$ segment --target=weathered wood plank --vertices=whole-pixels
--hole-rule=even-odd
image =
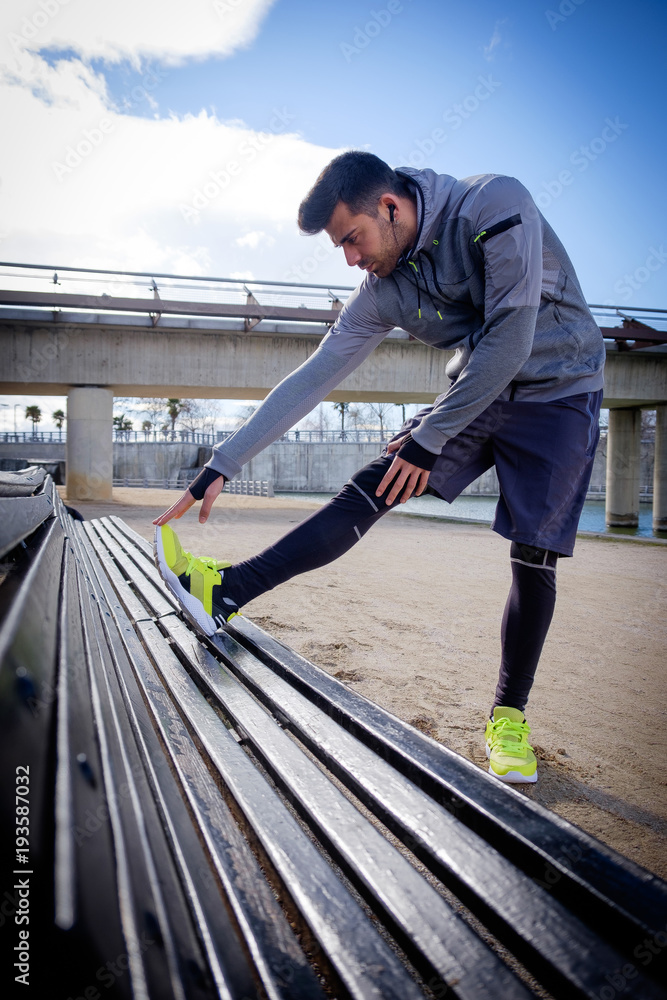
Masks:
[[[268,997],[289,1000],[316,1000],[320,995],[318,984],[247,843],[226,806],[189,733],[108,583],[102,570],[97,576],[143,697],[138,705],[133,698],[128,706],[135,719],[137,733],[141,706],[146,703],[168,754],[168,758],[198,825],[194,828],[179,794],[175,794],[170,769],[156,765],[165,759],[152,725],[140,727],[145,763],[155,762],[151,769],[153,793],[160,802],[163,820],[172,832],[171,836],[206,944],[221,969],[233,968],[235,958],[248,950]],[[150,644],[153,655],[160,657],[159,649],[167,641],[154,629]],[[218,891],[218,878],[236,926],[222,919],[225,912]],[[203,858],[197,835],[202,836],[212,861]],[[251,994],[248,986],[234,996]]]
[[[433,988],[449,987],[455,997],[476,1000],[497,990],[506,998],[532,995],[416,870],[355,807],[281,729],[257,703],[243,686],[221,669],[219,661],[197,641],[195,634],[174,617],[160,621],[173,641],[251,745],[253,749],[327,849],[333,855],[395,936],[420,972]],[[317,714],[329,729],[333,740],[353,738],[284,684],[281,694],[286,706],[299,698],[311,720]],[[251,659],[246,649],[237,647],[238,658]],[[277,683],[283,682],[267,671]],[[374,759],[370,766],[382,765]],[[257,669],[266,671],[256,660]],[[280,711],[273,701],[273,710]]]
[[[44,493],[33,496],[18,497],[0,497],[0,559],[4,556],[39,527],[43,522],[54,515],[53,503],[49,495]]]
[[[192,729],[197,732],[201,744],[247,822],[247,832],[255,837],[265,856],[335,972],[351,996],[358,999],[411,1000],[423,995],[403,966],[375,930],[359,906],[345,888],[262,775],[221,723],[217,715],[169,648],[161,649],[155,638],[155,624],[143,622],[137,626],[151,655],[159,649],[158,668],[173,698]]]
[[[603,920],[609,939],[630,954],[648,936],[663,932],[667,921],[667,887],[662,880],[515,790],[492,779],[468,761],[429,738],[354,691],[271,636],[247,618],[239,615],[228,624],[228,631],[262,661],[363,742],[455,814],[460,821],[489,840],[520,869],[595,927]]]

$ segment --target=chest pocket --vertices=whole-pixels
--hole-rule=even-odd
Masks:
[[[424,278],[434,286],[437,293],[446,299],[460,300],[462,291],[461,287],[475,271],[475,259],[467,245],[467,239],[460,231],[463,224],[462,219],[453,219],[447,221],[433,239],[418,252],[418,256],[421,261]]]

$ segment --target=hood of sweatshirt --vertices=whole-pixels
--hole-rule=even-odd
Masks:
[[[457,179],[452,176],[444,174],[437,174],[431,168],[419,169],[408,167],[396,168],[396,173],[407,180],[415,191],[417,202],[418,229],[415,243],[409,252],[405,254],[403,259],[407,261],[429,242],[434,230],[442,221],[442,214],[445,209]]]

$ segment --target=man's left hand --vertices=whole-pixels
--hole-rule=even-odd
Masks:
[[[393,485],[385,501],[387,506],[392,505],[403,489],[400,502],[404,503],[413,496],[418,496],[423,493],[428,483],[430,471],[411,464],[396,456],[376,491],[376,497],[381,497],[393,482]],[[396,452],[403,442],[403,438],[389,444],[386,451],[390,454]]]

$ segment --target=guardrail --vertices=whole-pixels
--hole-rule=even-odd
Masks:
[[[277,439],[278,443],[288,442],[315,443],[363,443],[386,442],[397,433],[397,430],[362,428],[339,430],[290,430]],[[211,447],[231,436],[235,431],[201,432],[180,429],[166,434],[157,432],[129,431],[119,431],[114,433],[114,442],[119,444],[132,443],[164,444],[169,443],[189,443]],[[17,432],[5,431],[0,433],[0,443],[67,443],[67,435],[64,431]]]
[[[186,478],[181,476],[177,480],[166,478],[129,477],[114,477],[113,482],[113,487],[172,489],[184,490],[188,487],[194,476]],[[274,494],[273,483],[269,481],[239,480],[231,480],[224,485],[223,492],[235,494],[272,497]]]
[[[352,286],[296,283],[259,279],[244,279],[111,270],[5,262],[0,262],[0,267],[11,269],[0,274],[0,306],[52,310],[75,310],[142,315],[156,327],[162,315],[195,318],[229,318],[241,321],[248,333],[263,320],[332,325],[349,294],[354,290]],[[621,324],[601,328],[604,338],[615,341],[618,350],[632,350],[667,344],[667,330],[647,325],[667,322],[667,309],[599,304],[588,304],[594,316]],[[69,291],[62,291],[65,282]]]

